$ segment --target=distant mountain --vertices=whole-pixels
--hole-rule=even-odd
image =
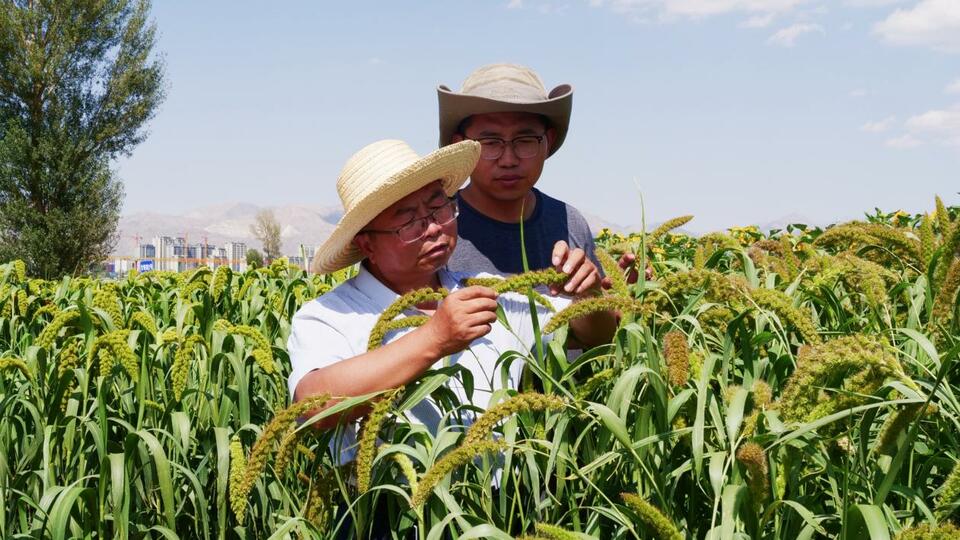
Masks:
[[[210,244],[220,246],[228,242],[245,242],[249,248],[262,249],[261,244],[253,236],[250,230],[256,215],[263,208],[271,208],[281,226],[282,251],[287,254],[296,254],[300,244],[316,246],[328,237],[342,213],[339,207],[331,207],[308,205],[291,205],[271,207],[263,207],[247,203],[232,203],[207,206],[191,210],[179,215],[162,214],[151,212],[141,212],[123,216],[119,223],[120,240],[114,250],[114,255],[131,256],[136,255],[137,235],[143,244],[152,243],[154,237],[160,235],[175,237],[184,235],[190,243],[206,241]]]

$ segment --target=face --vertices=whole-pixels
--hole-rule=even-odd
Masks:
[[[396,233],[359,233],[354,239],[355,244],[367,258],[372,271],[387,282],[397,284],[422,281],[424,277],[432,275],[446,264],[456,245],[457,228],[455,219],[442,227],[430,219],[424,237],[409,243],[403,242]],[[369,223],[363,230],[394,230],[417,218],[423,217],[449,202],[439,180],[412,193],[388,207]]]
[[[546,136],[537,155],[529,158],[518,158],[509,144],[505,147],[502,155],[496,159],[480,159],[471,176],[470,188],[486,199],[500,201],[516,201],[525,198],[540,177],[545,160],[554,141],[556,131],[546,128],[543,118],[536,114],[519,112],[506,112],[475,115],[470,118],[463,135],[454,135],[454,143],[466,138],[476,140],[489,137],[510,140],[523,135]]]

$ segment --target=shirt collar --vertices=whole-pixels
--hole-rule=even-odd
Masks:
[[[381,282],[361,264],[358,273],[354,279],[354,285],[357,290],[372,300],[377,307],[383,310],[399,298],[396,293]],[[456,276],[444,267],[438,271],[441,285],[449,290],[453,290],[458,287],[458,282]]]

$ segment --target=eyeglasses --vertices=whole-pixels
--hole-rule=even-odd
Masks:
[[[499,159],[503,154],[506,147],[509,144],[517,158],[525,159],[534,157],[539,154],[544,135],[524,135],[508,140],[497,138],[489,137],[474,139],[481,144],[481,152],[480,156],[482,159],[491,160]]]
[[[446,225],[456,219],[459,214],[457,203],[455,198],[449,198],[443,205],[435,208],[428,214],[423,217],[413,219],[395,229],[387,230],[376,230],[368,229],[362,230],[359,232],[371,233],[396,234],[403,243],[411,243],[420,239],[425,235],[431,221],[441,226]]]

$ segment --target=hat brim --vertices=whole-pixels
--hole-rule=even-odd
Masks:
[[[443,85],[438,87],[440,146],[449,145],[462,121],[470,116],[481,114],[504,112],[527,112],[542,115],[549,119],[551,125],[556,131],[556,139],[548,155],[554,154],[562,145],[568,130],[572,107],[573,89],[571,85],[565,84],[556,87],[549,94],[547,100],[521,103],[498,100],[455,92]]]
[[[413,192],[439,179],[447,196],[453,196],[465,182],[473,170],[479,158],[479,145],[471,140],[437,149],[384,180],[378,188],[356,204],[342,216],[332,233],[316,251],[311,264],[311,271],[323,274],[336,271],[361,261],[365,257],[353,243],[353,238],[373,219],[391,205]]]

